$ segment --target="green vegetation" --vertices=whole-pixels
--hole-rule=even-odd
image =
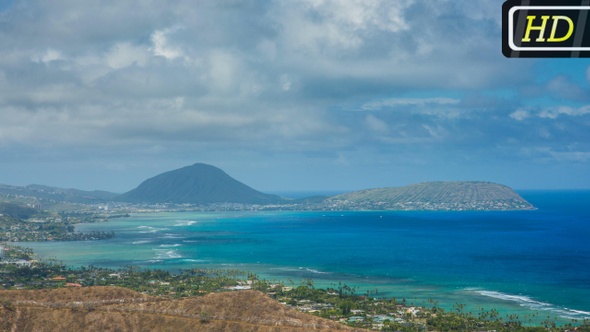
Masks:
[[[92,266],[76,268],[66,266],[54,260],[35,260],[35,254],[29,249],[11,245],[6,252],[6,257],[4,261],[25,260],[34,263],[26,264],[0,264],[0,289],[36,289],[59,288],[69,284],[78,284],[84,286],[120,286],[132,289],[145,294],[178,298],[201,295],[235,287],[247,283],[240,280],[248,278],[249,274],[245,272],[234,270],[203,270],[197,269],[185,270],[175,274],[161,270],[140,269],[134,266],[130,266],[117,270]]]
[[[566,326],[557,326],[553,320],[547,319],[538,326],[528,326],[522,325],[535,317],[500,316],[496,310],[474,313],[466,310],[464,305],[456,304],[453,310],[447,311],[439,307],[435,300],[424,306],[409,305],[405,300],[376,298],[378,290],[362,295],[357,294],[355,289],[342,284],[326,289],[315,289],[313,280],[309,279],[302,280],[298,286],[287,286],[280,282],[273,282],[259,279],[256,275],[238,270],[214,270],[196,269],[182,270],[176,273],[160,270],[141,269],[130,266],[116,270],[92,266],[76,268],[68,267],[56,261],[38,261],[28,264],[0,264],[0,289],[46,289],[66,287],[115,286],[125,287],[149,295],[172,299],[200,296],[215,292],[225,292],[244,289],[259,290],[288,307],[304,312],[343,323],[352,327],[374,329],[385,331],[560,331],[568,330],[590,331],[590,321],[574,322]],[[35,257],[30,250],[12,246],[7,252],[7,259],[22,259],[30,261]],[[211,313],[203,311],[199,313],[199,321],[206,323],[212,319]]]
[[[0,215],[17,219],[26,219],[42,215],[47,215],[44,213],[42,213],[36,209],[29,207],[11,203],[6,203],[0,202]]]
[[[590,331],[590,321],[574,322],[565,326],[558,326],[549,317],[538,326],[528,326],[534,317],[520,317],[513,315],[502,317],[494,310],[489,311],[481,310],[477,315],[465,310],[465,305],[457,303],[452,311],[446,311],[442,308],[438,307],[436,301],[430,300],[428,306],[416,306],[406,303],[405,298],[400,301],[394,298],[387,299],[373,298],[371,294],[357,295],[354,290],[344,285],[340,285],[336,288],[316,289],[305,280],[301,286],[293,289],[283,288],[272,294],[276,299],[301,311],[308,312],[321,317],[339,321],[350,326],[385,331],[555,331],[562,331],[575,328],[579,331]],[[527,326],[523,325],[523,321],[528,322]]]

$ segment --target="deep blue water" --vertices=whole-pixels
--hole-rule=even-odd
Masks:
[[[115,230],[117,237],[109,241],[29,244],[43,256],[59,258],[68,264],[77,265],[93,264],[114,267],[134,265],[172,270],[195,267],[223,267],[250,270],[264,276],[298,284],[301,278],[312,278],[321,286],[330,286],[340,282],[359,287],[359,292],[378,289],[381,296],[403,297],[419,305],[432,297],[448,308],[456,303],[465,303],[474,311],[479,306],[500,308],[500,312],[568,318],[590,318],[590,191],[531,191],[520,193],[539,209],[535,211],[494,212],[295,212],[168,213],[139,215],[103,224],[79,225],[78,230]]]

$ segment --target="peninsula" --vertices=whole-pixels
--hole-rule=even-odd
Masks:
[[[531,210],[535,208],[512,189],[503,185],[487,182],[473,182],[457,181],[455,182],[429,182],[416,184],[403,187],[370,189],[347,193],[328,198],[325,203],[334,208],[348,210],[452,210],[458,211],[467,210],[484,210],[488,211],[499,210]]]

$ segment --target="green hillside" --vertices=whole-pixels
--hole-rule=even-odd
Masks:
[[[17,219],[26,219],[31,218],[39,214],[39,211],[33,208],[16,204],[10,203],[0,202],[0,215],[1,215]]]
[[[29,185],[24,187],[7,185],[0,184],[0,195],[20,196],[29,197],[33,197],[38,199],[56,202],[64,202],[89,204],[105,202],[111,200],[119,194],[102,191],[86,191],[74,189],[67,189],[41,185]]]
[[[535,208],[511,188],[499,184],[487,182],[468,182],[458,181],[456,182],[426,182],[403,187],[368,189],[335,196],[328,199],[327,203],[342,208],[354,209],[413,210],[529,210]]]

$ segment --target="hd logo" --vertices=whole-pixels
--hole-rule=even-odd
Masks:
[[[576,1],[558,0],[549,1],[543,0],[508,0],[503,5],[502,9],[503,35],[503,54],[508,57],[590,57],[590,25],[589,21],[590,5],[590,0],[580,0]]]

